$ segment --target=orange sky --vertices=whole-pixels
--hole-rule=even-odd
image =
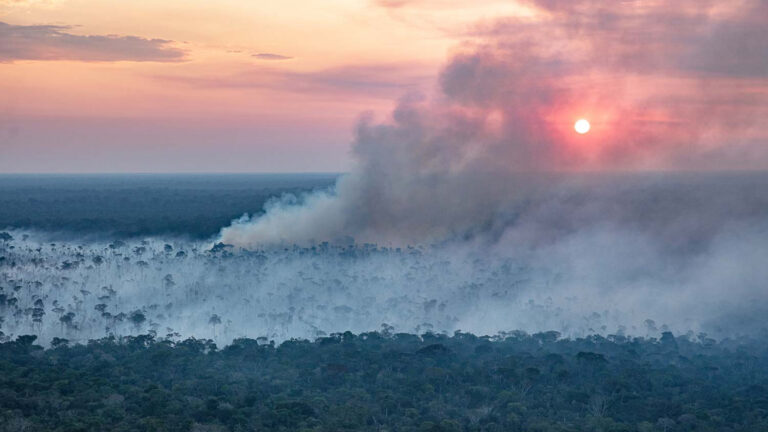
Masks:
[[[345,171],[350,165],[349,147],[355,123],[363,111],[371,111],[384,120],[400,98],[410,93],[439,94],[437,75],[451,57],[490,36],[477,29],[495,29],[511,18],[518,25],[560,20],[558,12],[546,8],[559,0],[494,1],[418,0],[285,0],[279,1],[209,0],[0,0],[0,93],[0,172],[225,171]],[[546,114],[570,129],[572,117],[583,116],[584,109],[591,109],[598,137],[600,121],[616,117],[621,109],[601,106],[616,93],[613,86],[580,98],[581,105],[550,106]],[[660,80],[644,81],[622,93],[633,114],[666,118],[670,113],[655,108],[636,111],[638,91],[679,79],[680,73],[662,71]],[[546,49],[559,50],[566,46],[575,53],[584,52],[584,39],[564,37]],[[751,92],[758,95],[760,110],[765,108],[765,76],[751,77]],[[612,76],[603,69],[570,73],[574,82]],[[685,98],[700,82],[685,81],[682,86],[669,84],[670,94],[683,88]],[[708,13],[727,15],[731,10],[712,7]],[[576,12],[565,9],[569,24]],[[648,0],[637,8],[656,3]]]
[[[484,17],[514,13],[523,9],[504,1],[483,2],[467,7],[450,2],[436,2],[425,10],[419,8],[395,9],[366,1],[289,0],[280,2],[229,0],[213,2],[205,0],[124,1],[100,0],[0,0],[0,21],[13,26],[67,25],[62,31],[75,35],[113,35],[168,40],[167,47],[183,50],[182,57],[168,61],[85,61],[75,58],[46,60],[16,59],[0,64],[0,171],[154,171],[158,170],[225,171],[336,171],[348,168],[347,150],[355,121],[362,111],[370,110],[385,115],[401,95],[410,91],[428,91],[450,47],[457,43],[456,30]],[[220,149],[236,152],[230,158],[219,157],[215,166],[208,161]],[[153,159],[178,156],[178,165]],[[257,58],[257,54],[291,57],[277,60]],[[65,154],[91,160],[82,164]],[[105,155],[94,161],[93,151]]]

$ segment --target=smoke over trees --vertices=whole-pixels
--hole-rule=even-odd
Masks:
[[[584,0],[569,2],[531,1],[542,19],[508,18],[477,24],[467,33],[468,42],[456,50],[441,72],[436,93],[430,98],[405,96],[387,120],[380,123],[365,115],[358,124],[352,150],[356,163],[350,173],[339,180],[333,193],[323,192],[271,202],[265,214],[240,221],[221,231],[222,242],[242,246],[259,246],[354,239],[360,242],[415,244],[471,236],[480,231],[504,229],[514,218],[514,208],[528,194],[532,180],[520,174],[535,172],[541,176],[574,171],[743,169],[768,167],[768,158],[758,124],[768,111],[768,99],[755,99],[753,91],[768,78],[766,62],[754,65],[754,52],[768,53],[768,45],[754,40],[768,13],[764,1],[737,2],[739,6],[717,8],[718,2],[682,1],[673,8],[654,1],[640,6]],[[593,131],[581,137],[572,132],[573,120],[585,116],[593,119]],[[748,50],[721,50],[728,45],[752,47]]]

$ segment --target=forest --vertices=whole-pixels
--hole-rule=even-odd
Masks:
[[[221,242],[215,231],[243,213],[258,214],[270,198],[319,190],[331,184],[334,176],[202,176],[5,177],[0,184],[0,300],[0,431],[373,431],[748,432],[768,430],[768,343],[764,255],[764,178],[745,177],[722,189],[684,181],[674,188],[641,182],[619,195],[628,201],[616,215],[612,190],[605,200],[592,188],[531,200],[506,230],[507,243],[458,242],[415,246],[344,242],[243,249]],[[647,208],[667,208],[649,220]]]
[[[677,336],[664,332],[660,338],[632,338],[618,335],[563,338],[556,332],[528,333],[514,332],[484,338],[467,333],[415,335],[395,332],[385,324],[380,331],[355,335],[348,332],[310,340],[294,339],[279,344],[267,340],[239,339],[221,349],[208,339],[174,340],[147,335],[103,338],[76,345],[57,337],[48,349],[36,345],[36,336],[25,335],[0,345],[0,431],[242,431],[259,430],[296,431],[640,431],[767,431],[768,423],[768,357],[763,344],[750,339],[715,341],[704,334]]]
[[[258,213],[269,199],[284,193],[298,194],[320,188],[330,187],[337,176],[333,174],[238,174],[204,176],[160,174],[128,175],[0,175],[0,229],[13,227],[48,231],[78,238],[90,236],[130,237],[154,235],[179,236],[195,238],[205,238],[215,235],[221,228],[245,213]]]

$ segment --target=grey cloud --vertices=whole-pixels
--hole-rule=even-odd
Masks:
[[[751,77],[768,78],[768,40],[765,36],[768,25],[768,18],[762,21],[731,21],[719,23],[710,28],[701,39],[701,43],[697,44],[687,53],[681,62],[681,66],[693,70],[720,76]],[[768,3],[759,10],[760,16],[768,17]]]
[[[288,60],[294,58],[292,57],[278,54],[270,53],[256,53],[258,54],[253,54],[252,57],[262,60]]]
[[[109,62],[114,61],[140,61],[175,62],[184,60],[185,52],[172,46],[172,41],[161,39],[150,39],[134,36],[96,35],[77,35],[68,32],[72,27],[55,25],[14,25],[0,22],[0,62],[10,62],[18,60],[64,60]]]
[[[346,87],[344,88],[390,90],[405,89],[420,81],[428,79],[428,75],[412,68],[400,65],[354,65],[307,73],[296,73],[288,75],[289,79],[307,83],[312,86],[335,88]]]
[[[479,5],[485,3],[489,4],[496,3],[503,3],[503,1],[497,0],[475,0],[471,2],[460,0],[372,0],[373,4],[379,7],[392,10],[399,9],[443,10],[451,10],[462,9]]]
[[[298,72],[266,67],[259,67],[243,73],[229,75],[192,77],[170,76],[158,76],[154,78],[191,86],[204,87],[271,89],[300,93],[311,92],[334,92],[348,94],[376,95],[391,98],[404,92],[415,91],[432,78],[431,74],[422,68],[406,65],[353,65],[308,72]]]
[[[723,3],[710,0],[682,0],[667,6],[641,1],[605,2],[594,0],[529,0],[528,3],[547,11],[551,19],[543,23],[532,24],[514,19],[503,20],[474,28],[477,33],[512,38],[514,34],[529,36],[532,32],[567,37],[588,42],[593,50],[586,60],[590,62],[640,73],[692,73],[736,77],[768,78],[768,39],[763,36],[768,25],[768,2],[760,0],[743,0],[732,3],[733,10],[725,13],[716,9]]]

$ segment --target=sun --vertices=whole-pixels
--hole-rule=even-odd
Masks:
[[[576,121],[574,125],[574,129],[577,133],[581,134],[585,134],[590,131],[591,126],[588,120],[584,119],[580,119]]]

